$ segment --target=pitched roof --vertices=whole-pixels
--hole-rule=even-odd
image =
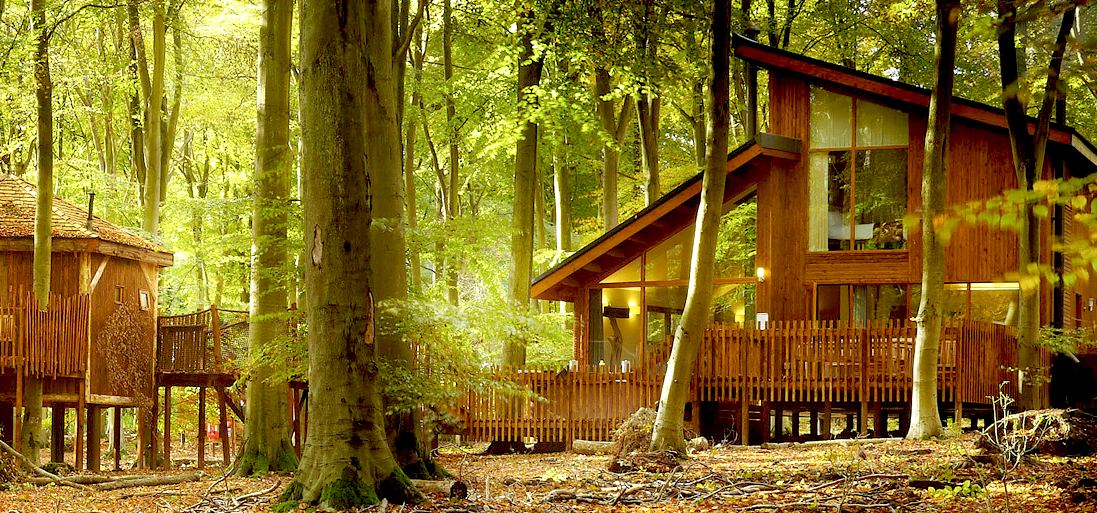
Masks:
[[[898,81],[768,46],[737,34],[732,40],[735,56],[769,70],[800,76],[810,81],[854,90],[880,99],[891,104],[899,103],[922,109],[928,109],[932,90]],[[1052,122],[1048,141],[1070,151],[1069,155],[1077,161],[1084,163],[1092,170],[1097,168],[1097,147],[1087,140],[1072,127]],[[1008,126],[1004,111],[998,107],[959,97],[954,97],[951,110],[953,116],[1005,130]],[[1030,117],[1030,131],[1036,120]]]
[[[703,173],[699,173],[642,210],[608,231],[535,279],[531,287],[531,296],[538,299],[574,301],[580,285],[599,281],[634,259],[638,251],[654,246],[683,229],[694,220],[700,197]],[[791,138],[763,133],[729,153],[726,168],[729,175],[725,190],[725,203],[744,191],[759,178],[753,172],[763,172],[765,168],[753,166],[762,158],[796,159],[800,158],[800,141]]]
[[[149,260],[170,265],[171,251],[157,242],[119,227],[98,217],[93,217],[90,228],[88,227],[88,211],[55,196],[51,221],[52,235],[55,240],[76,240],[107,243],[135,248],[150,256]],[[0,173],[0,240],[25,239],[33,238],[37,195],[37,188],[33,184],[15,176]],[[95,252],[97,243],[84,247]]]

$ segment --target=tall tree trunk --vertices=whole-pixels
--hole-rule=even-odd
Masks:
[[[529,306],[531,276],[532,272],[534,199],[536,174],[538,139],[538,125],[532,121],[532,112],[522,112],[521,133],[515,150],[513,215],[511,230],[510,301],[514,307],[525,311]],[[522,111],[532,107],[529,97],[540,82],[543,65],[542,58],[534,56],[533,46],[535,33],[534,14],[531,6],[526,6],[519,14],[520,50],[518,58],[517,104]],[[503,364],[509,366],[520,366],[526,363],[526,341],[512,337],[504,342]]]
[[[939,436],[942,430],[937,393],[939,351],[943,316],[945,260],[944,244],[938,237],[934,218],[945,210],[948,168],[950,130],[957,32],[961,7],[959,0],[937,0],[936,77],[930,103],[923,165],[922,194],[923,269],[913,368],[913,391],[908,438],[925,438]]]
[[[392,61],[391,3],[387,1],[337,2],[301,1],[301,115],[304,222],[308,252],[305,274],[307,297],[310,395],[309,406],[310,428],[296,479],[282,496],[340,509],[377,501],[379,494],[392,502],[403,502],[414,493],[387,445],[382,405],[371,276],[371,178],[383,168],[401,168]]]
[[[52,231],[51,221],[53,201],[53,116],[52,93],[53,85],[50,73],[49,54],[49,33],[45,21],[46,0],[33,0],[31,4],[33,30],[36,38],[36,50],[34,63],[35,93],[37,105],[37,149],[38,161],[37,198],[34,233],[33,272],[33,288],[39,310],[44,312],[48,309],[50,292],[52,247],[51,243]]]
[[[452,43],[453,24],[452,19],[452,0],[445,0],[443,7],[443,60],[444,76],[446,83],[446,117],[448,129],[449,166],[448,185],[443,189],[448,192],[445,202],[446,214],[445,219],[447,223],[453,221],[460,214],[459,201],[459,191],[460,187],[459,176],[460,161],[459,132],[456,116],[454,94]],[[459,296],[458,285],[459,277],[458,272],[459,262],[457,257],[450,257],[444,270],[446,279],[447,293],[451,304],[457,305]]]
[[[637,101],[637,115],[639,126],[642,166],[644,170],[646,204],[650,205],[661,197],[659,174],[659,134],[660,98],[649,92],[641,95]]]
[[[43,383],[41,378],[28,376],[24,382],[23,393],[23,408],[21,452],[28,460],[37,465],[40,461],[40,450],[45,447],[45,442],[42,424],[43,400]]]
[[[406,207],[407,229],[408,233],[415,234],[417,227],[417,215],[415,175],[416,164],[415,159],[415,152],[420,120],[422,113],[420,106],[422,102],[422,74],[425,57],[422,40],[422,28],[416,28],[413,40],[413,51],[412,55],[414,79],[412,97],[410,102],[411,110],[405,121],[404,168],[405,190],[404,194]],[[409,247],[410,286],[413,293],[422,290],[422,266],[419,252],[417,247]]]
[[[158,233],[161,190],[162,162],[161,158],[162,148],[161,114],[164,85],[164,61],[166,53],[166,26],[163,0],[152,0],[153,16],[152,28],[153,46],[152,71],[146,97],[144,98],[145,146],[144,151],[146,164],[144,209],[142,220],[142,229],[154,235]]]
[[[287,243],[288,206],[293,163],[289,130],[289,86],[291,62],[290,42],[293,7],[293,0],[264,0],[261,16],[258,59],[258,107],[252,231],[249,344],[253,365],[247,389],[247,422],[245,426],[245,443],[238,465],[238,475],[250,475],[294,470],[298,462],[290,440],[286,413],[287,409],[286,380],[274,378],[281,365],[268,359],[289,335],[286,311],[289,305],[290,271]]]
[[[710,314],[713,295],[712,282],[715,272],[714,266],[717,236],[723,203],[728,142],[730,51],[730,0],[719,0],[715,3],[711,25],[710,90],[709,142],[702,184],[702,198],[698,209],[690,270],[690,278],[682,321],[676,331],[660,396],[659,408],[653,429],[651,450],[673,450],[684,454],[683,418],[694,364]]]
[[[560,253],[572,251],[572,234],[573,230],[571,208],[571,181],[574,170],[571,152],[572,151],[570,136],[566,133],[561,133],[560,142],[554,147],[553,166],[554,172],[553,179],[554,197],[556,250]]]
[[[602,175],[603,197],[603,218],[605,231],[611,229],[618,224],[618,176],[621,146],[624,141],[632,111],[632,98],[623,99],[619,115],[614,115],[615,107],[613,99],[608,97],[612,91],[611,77],[607,68],[599,65],[595,71],[595,92],[597,99],[599,119],[608,139],[603,146],[603,171]]]
[[[1028,129],[1028,118],[1020,81],[1023,58],[1019,58],[1015,41],[1017,6],[1016,0],[998,0],[998,11],[1002,19],[998,37],[999,57],[1003,105],[1008,123],[1015,171],[1019,187],[1030,191],[1043,170],[1051,119],[1062,85],[1060,74],[1068,37],[1074,22],[1075,11],[1073,5],[1064,11],[1048,67],[1043,100],[1037,119],[1035,130],[1031,135]],[[1045,385],[1039,378],[1040,369],[1039,356],[1040,294],[1037,288],[1025,287],[1021,289],[1018,322],[1018,366],[1021,373],[1019,405],[1023,408],[1038,408],[1043,406],[1043,389]],[[1031,204],[1025,204],[1018,237],[1019,243],[1018,257],[1021,275],[1030,276],[1037,273],[1040,255],[1040,223]]]

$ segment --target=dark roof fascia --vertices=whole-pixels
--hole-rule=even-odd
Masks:
[[[631,216],[544,272],[533,280],[532,284],[538,283],[579,258],[592,248],[613,237],[629,225],[701,181],[705,173],[701,172],[683,182],[672,190],[666,193],[653,203]],[[739,155],[756,146],[767,149],[791,153],[800,153],[801,142],[797,139],[766,133],[760,133],[728,153],[726,161],[730,161]]]
[[[742,47],[763,51],[781,57],[793,59],[857,78],[888,86],[895,87],[930,97],[932,93],[930,89],[907,83],[894,80],[851,68],[765,45],[739,34],[734,34],[732,42],[737,57],[747,60],[768,69],[774,69],[819,80],[819,77],[813,77],[794,70],[789,70],[775,66],[763,60],[749,58],[739,55],[738,49]],[[984,111],[996,115],[1005,116],[1005,111],[1001,108],[954,95],[952,102]],[[1052,122],[1051,128],[1068,133],[1077,133],[1073,128],[1063,124]],[[1036,117],[1028,116],[1029,121],[1035,121]]]

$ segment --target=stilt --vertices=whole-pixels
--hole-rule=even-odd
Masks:
[[[230,456],[228,428],[226,406],[224,398],[225,394],[218,392],[219,419],[219,434],[221,439],[221,443],[223,456],[223,466],[227,469],[231,463]]]
[[[50,461],[57,463],[64,463],[64,454],[65,450],[64,446],[65,434],[65,406],[55,404],[51,408],[51,420],[50,457]]]
[[[171,412],[172,408],[171,401],[171,386],[164,386],[164,409],[163,413],[164,417],[163,438],[163,454],[164,460],[161,468],[166,470],[171,468]]]
[[[800,435],[800,417],[801,413],[798,409],[794,409],[791,413],[791,435],[794,440],[799,439]]]
[[[102,420],[101,409],[96,405],[89,405],[87,409],[87,470],[98,473],[101,469],[101,446]]]
[[[820,432],[819,425],[819,418],[818,411],[813,409],[809,413],[809,424],[810,422],[809,432],[810,436],[814,438],[819,436]]]
[[[899,432],[901,437],[906,437],[909,430],[909,425],[912,412],[908,406],[904,406],[900,411],[899,416]]]
[[[849,433],[854,433],[854,426],[855,428],[854,419],[854,413],[846,413],[845,418],[845,431]]]
[[[761,405],[761,412],[760,417],[762,430],[761,428],[762,439],[759,443],[768,443],[772,437],[770,428],[771,424],[771,417],[770,402],[763,401]]]
[[[744,446],[749,445],[749,403],[745,398],[741,398],[740,403],[740,428],[741,442]]]
[[[198,404],[198,446],[197,465],[198,469],[204,469],[205,463],[205,459],[206,443],[207,439],[206,434],[206,416],[205,412],[206,398],[206,387],[199,387]]]
[[[873,404],[873,413],[874,433],[876,437],[888,437],[887,424],[887,414],[883,409],[881,403],[877,402]]]
[[[76,415],[76,432],[74,436],[74,469],[79,472],[83,470],[85,425],[86,406],[85,399],[86,381],[82,381],[80,387],[81,392],[78,396]]]
[[[822,423],[821,429],[822,433],[822,438],[825,440],[830,440],[833,436],[832,432],[833,428],[832,409],[832,403],[828,401],[824,403]]]
[[[858,418],[858,426],[859,428],[858,433],[862,436],[866,436],[868,432],[869,405],[867,400],[861,400]]]
[[[113,432],[114,462],[113,470],[120,471],[121,469],[120,461],[121,457],[121,447],[123,438],[122,433],[122,407],[115,407],[114,410],[113,420],[114,426]]]
[[[962,431],[963,409],[962,403],[957,400],[954,404],[954,412],[953,410],[954,417],[954,421],[958,429]]]
[[[22,426],[23,404],[23,395],[24,383],[23,374],[24,370],[21,365],[16,368],[16,389],[13,424],[14,422],[14,448],[18,451],[22,451]]]
[[[143,430],[148,438],[140,449],[149,451],[144,460],[147,466],[142,468],[154,469],[158,468],[160,464],[159,457],[160,453],[159,448],[159,440],[157,427],[159,420],[159,407],[160,399],[159,388],[154,388],[154,392],[153,396],[154,400],[151,413],[146,422],[148,422],[147,430]],[[146,415],[141,415],[140,418],[145,419]]]
[[[784,410],[780,407],[774,408],[773,423],[773,439],[778,440],[783,440],[784,438],[783,422],[784,418]]]

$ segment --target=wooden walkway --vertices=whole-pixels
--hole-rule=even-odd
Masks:
[[[867,432],[867,420],[874,414],[877,431],[886,424],[886,409],[907,409],[911,394],[915,328],[913,323],[883,323],[858,326],[804,322],[772,322],[764,329],[716,325],[707,330],[690,385],[691,413],[687,423],[699,430],[701,410],[707,403],[732,412],[733,420],[723,427],[738,433],[740,442],[748,444],[751,418],[763,426],[762,438],[769,436],[771,411],[776,411],[775,419],[783,419],[781,410],[823,413],[823,432],[829,432],[831,411],[838,409],[861,418],[860,432]],[[530,397],[519,399],[497,392],[468,394],[457,407],[465,420],[465,436],[479,441],[538,441],[570,443],[573,439],[608,440],[612,429],[637,409],[656,405],[665,370],[665,348],[648,361],[625,372],[605,366],[563,369],[495,369],[496,380],[509,380],[531,392]],[[999,383],[1009,382],[1003,390],[1016,397],[1017,342],[1014,328],[965,320],[945,327],[939,366],[939,402],[959,417],[964,408],[983,409],[999,391]],[[1042,368],[1050,366],[1050,354],[1042,353]]]

